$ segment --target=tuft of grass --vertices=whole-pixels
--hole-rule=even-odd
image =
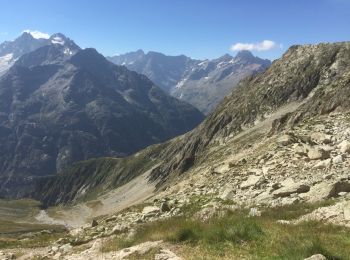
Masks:
[[[261,217],[249,218],[246,210],[231,212],[223,217],[215,217],[206,222],[202,222],[188,217],[175,217],[144,224],[137,228],[134,238],[128,239],[120,237],[111,242],[112,246],[108,250],[120,249],[148,241],[162,240],[176,245],[181,255],[186,259],[303,259],[314,254],[323,254],[329,259],[350,259],[350,229],[343,227],[317,222],[306,222],[295,225],[282,225],[275,222],[279,219],[291,219],[311,211],[315,208],[331,204],[332,202],[313,204],[302,204],[270,209],[266,209]],[[195,207],[186,207],[192,212]]]

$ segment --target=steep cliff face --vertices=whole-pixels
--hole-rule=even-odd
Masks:
[[[62,171],[74,162],[100,156],[126,156],[151,144],[158,143],[192,129],[203,119],[203,115],[196,109],[189,105],[167,95],[144,76],[130,71],[124,67],[117,66],[111,63],[93,49],[80,50],[73,45],[67,45],[62,36],[57,35],[54,40],[61,43],[45,46],[22,56],[15,64],[0,80],[0,139],[2,143],[0,150],[0,196],[21,196],[33,178]]]
[[[156,158],[157,163],[152,164],[154,168],[150,176],[150,181],[157,183],[159,188],[166,183],[170,184],[173,179],[185,173],[194,166],[198,166],[210,158],[212,149],[225,143],[227,139],[237,136],[242,130],[251,128],[257,122],[270,117],[270,115],[288,105],[295,104],[294,109],[280,118],[274,121],[271,134],[278,130],[293,126],[302,120],[311,118],[315,115],[327,114],[333,111],[348,111],[350,107],[350,42],[341,43],[295,46],[291,47],[279,60],[275,61],[269,69],[262,74],[247,78],[240,83],[236,90],[221,103],[218,107],[205,121],[192,131],[168,142],[159,150],[151,147],[153,152],[151,158]],[[45,195],[50,197],[50,203],[57,203],[68,200],[60,200],[58,194],[65,191],[64,184],[74,176],[74,171],[52,178],[52,185],[60,183],[58,191]],[[81,186],[77,185],[75,189],[78,198],[77,192]],[[142,156],[146,150],[139,152]],[[88,194],[89,189],[85,189]]]

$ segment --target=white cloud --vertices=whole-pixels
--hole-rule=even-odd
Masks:
[[[247,50],[252,51],[265,51],[273,49],[278,47],[282,45],[279,45],[274,42],[275,41],[268,40],[263,40],[262,42],[254,43],[237,43],[231,46],[230,50],[233,51]]]
[[[27,33],[31,34],[33,38],[38,39],[49,39],[50,37],[50,35],[46,33],[41,32],[36,30],[32,30],[26,29],[28,30],[24,30],[22,33],[26,32]]]

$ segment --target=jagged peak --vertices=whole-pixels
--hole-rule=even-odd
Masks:
[[[248,59],[255,58],[255,57],[250,51],[246,50],[242,50],[238,52],[235,57],[236,59],[240,58],[238,59]]]

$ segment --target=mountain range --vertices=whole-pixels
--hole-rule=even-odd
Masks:
[[[13,64],[0,79],[0,140],[2,144],[0,148],[0,196],[16,196],[31,183],[33,178],[58,173],[77,161],[104,156],[126,156],[152,144],[161,142],[190,130],[201,122],[203,115],[192,106],[167,95],[145,76],[130,71],[125,67],[114,65],[93,49],[82,49],[62,34],[56,34],[47,39],[35,39],[29,33],[25,33],[14,41],[3,43],[3,54],[13,56]]]
[[[263,59],[253,56],[251,52],[247,51],[239,51],[235,57],[226,54],[219,58],[211,60],[195,60],[183,55],[177,56],[169,56],[156,52],[149,52],[146,54],[141,50],[111,57],[106,57],[115,64],[126,66],[129,69],[145,75],[148,77],[165,91],[170,94],[193,105],[206,114],[210,113],[220,102],[227,95],[232,91],[240,80],[247,76],[261,72],[267,69],[271,64],[270,60]]]

